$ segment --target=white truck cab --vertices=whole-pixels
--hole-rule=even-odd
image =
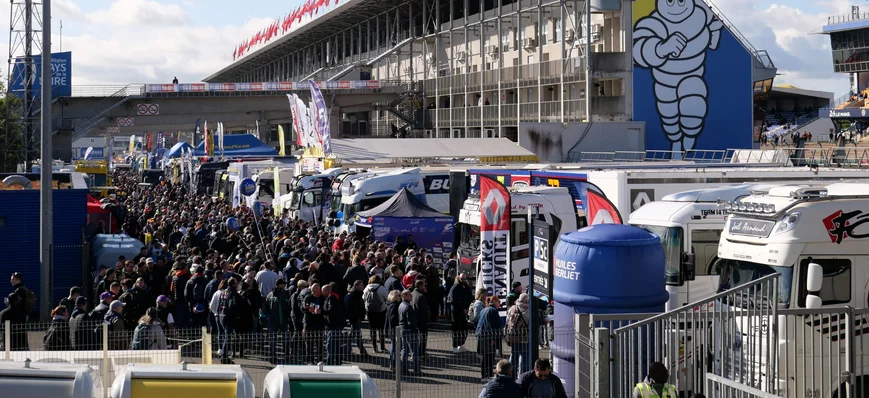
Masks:
[[[529,237],[527,233],[528,209],[537,207],[541,218],[554,227],[559,234],[577,230],[578,217],[574,201],[566,187],[526,186],[510,189],[511,211],[510,246],[511,253],[510,262],[510,269],[507,276],[506,286],[517,280],[527,285],[528,277]],[[459,271],[467,274],[473,279],[477,274],[477,266],[481,243],[480,228],[483,215],[480,211],[480,199],[478,195],[467,198],[460,212],[457,227],[458,240],[457,255],[459,261]]]
[[[768,190],[775,185],[769,184],[741,184],[720,187],[687,191],[664,196],[661,200],[645,204],[631,214],[628,223],[634,226],[648,230],[661,238],[666,260],[667,286],[670,298],[667,304],[667,310],[673,310],[689,303],[698,301],[714,295],[718,288],[718,274],[713,271],[713,265],[717,259],[718,244],[726,219],[726,212],[719,206],[718,201],[734,201],[752,194],[752,191],[760,192]]]
[[[322,174],[301,175],[294,177],[290,193],[281,196],[281,209],[288,209],[290,218],[296,220],[301,220],[307,222],[319,222],[323,220],[329,207],[329,199],[328,194],[330,185],[334,176],[344,171],[339,168],[325,170]]]
[[[731,289],[774,273],[779,273],[779,295],[768,298],[777,300],[779,308],[829,308],[831,314],[839,313],[837,309],[846,306],[860,310],[866,308],[869,291],[869,198],[869,183],[835,183],[821,187],[806,185],[791,185],[775,187],[762,194],[753,194],[738,201],[721,203],[729,215],[719,243],[717,267],[721,273],[719,290]],[[865,330],[866,315],[855,315],[856,328],[847,328],[839,315],[829,315],[824,318],[806,318],[815,320],[788,322],[789,327],[783,328],[779,320],[779,346],[792,349],[780,348],[777,385],[794,392],[797,397],[839,397],[850,396],[838,390],[849,378],[856,383],[858,396],[869,391],[869,370],[866,366],[869,354],[862,349],[869,341]],[[852,375],[845,374],[846,352],[834,347],[853,347]],[[808,347],[833,347],[831,351]],[[743,347],[744,352],[759,347]],[[806,387],[811,394],[806,396]]]

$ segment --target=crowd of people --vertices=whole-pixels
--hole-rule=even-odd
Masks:
[[[336,236],[325,229],[264,210],[261,215],[244,206],[232,208],[229,204],[164,181],[154,185],[141,184],[138,175],[129,171],[115,171],[116,200],[123,209],[122,231],[146,244],[133,258],[120,257],[115,264],[99,264],[92,286],[73,287],[51,312],[51,323],[43,338],[45,350],[95,350],[107,345],[111,350],[177,348],[180,331],[205,327],[217,336],[220,361],[228,364],[258,343],[267,343],[273,364],[341,364],[354,345],[364,358],[369,352],[361,336],[366,319],[373,352],[388,352],[390,369],[399,363],[404,371],[419,374],[421,363],[427,359],[428,332],[436,321],[452,330],[452,352],[463,353],[470,332],[476,336],[481,377],[489,381],[495,374],[496,356],[504,356],[504,342],[512,347],[509,364],[515,369],[528,372],[533,361],[528,356],[528,326],[533,315],[540,323],[543,311],[530,315],[529,296],[517,281],[508,295],[506,327],[502,325],[500,300],[483,289],[474,291],[466,274],[458,274],[455,253],[444,266],[435,265],[433,257],[410,238],[405,241],[379,242],[345,233]],[[7,309],[0,313],[0,319],[23,325],[34,310],[35,298],[18,272],[11,277],[14,290],[6,299]],[[13,328],[12,350],[28,350],[25,328]]]

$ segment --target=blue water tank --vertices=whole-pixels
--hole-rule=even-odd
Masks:
[[[628,225],[614,224],[603,224],[590,226],[574,232],[561,235],[554,252],[554,290],[555,338],[550,345],[555,358],[554,371],[565,380],[564,387],[573,390],[575,356],[588,354],[574,352],[573,314],[656,313],[664,312],[668,296],[665,283],[665,257],[659,237],[645,230]],[[573,396],[573,391],[567,391],[569,396]],[[583,358],[579,363],[588,363]]]

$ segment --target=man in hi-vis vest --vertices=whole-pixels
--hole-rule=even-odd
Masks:
[[[646,379],[642,382],[637,384],[633,391],[632,398],[677,398],[678,394],[676,388],[671,384],[667,383],[669,377],[669,373],[665,365],[659,362],[655,362],[650,365]]]

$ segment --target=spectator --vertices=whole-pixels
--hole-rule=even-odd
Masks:
[[[362,338],[361,325],[365,318],[366,310],[365,303],[363,297],[363,289],[365,285],[362,280],[358,280],[353,283],[352,288],[345,298],[347,314],[347,319],[351,328],[351,334],[350,338],[356,343],[359,350],[359,354],[363,357],[368,356]]]
[[[129,347],[122,316],[125,304],[120,301],[116,300],[109,305],[109,311],[104,318],[104,324],[108,325],[109,329],[109,337],[108,346],[109,350],[125,350]]]
[[[399,309],[401,302],[402,304],[401,292],[397,290],[393,290],[389,292],[387,300],[388,302],[385,316],[386,318],[386,329],[387,333],[390,337],[390,342],[391,344],[389,354],[390,352],[389,368],[391,372],[394,367],[396,356],[396,343],[397,345],[396,329],[399,325]]]
[[[292,358],[292,362],[296,364],[301,364],[304,360],[304,353],[306,346],[304,343],[304,313],[303,311],[304,301],[301,297],[302,292],[307,290],[308,284],[302,277],[302,275],[298,275],[298,280],[296,280],[296,290],[290,296],[291,318],[293,326]]]
[[[93,349],[91,346],[94,326],[90,320],[87,311],[88,302],[86,297],[78,296],[74,304],[74,308],[70,315],[69,320],[70,339],[73,349],[81,351]]]
[[[313,283],[310,288],[310,292],[305,298],[303,302],[304,310],[304,316],[303,320],[305,333],[305,339],[310,350],[309,354],[309,362],[313,364],[319,363],[323,358],[324,333],[326,325],[323,312],[323,308],[324,300],[322,291],[319,283]]]
[[[277,363],[277,351],[276,343],[280,342],[285,351],[285,354],[289,354],[287,348],[288,339],[287,332],[291,313],[289,295],[285,288],[287,283],[282,279],[278,279],[272,292],[269,293],[262,308],[262,313],[267,323],[271,345],[271,349],[272,363]],[[285,363],[287,363],[289,355],[286,355]]]
[[[495,362],[496,343],[501,337],[502,332],[499,312],[500,304],[499,300],[497,296],[490,296],[486,301],[487,306],[477,315],[476,329],[475,334],[478,339],[478,346],[477,353],[482,356],[481,367],[481,374],[483,379],[488,379],[493,377],[493,369]]]
[[[679,396],[677,390],[673,385],[668,383],[669,378],[669,374],[668,370],[664,364],[659,362],[654,362],[649,367],[647,377],[641,382],[637,384],[633,390],[632,398],[642,398],[654,396],[664,398],[675,398]]]
[[[496,365],[495,371],[496,377],[492,380],[488,381],[479,394],[479,398],[518,398],[522,397],[519,386],[514,380],[512,366],[509,361],[501,359]]]
[[[398,315],[402,333],[402,368],[409,373],[408,362],[408,357],[412,352],[414,365],[413,372],[418,374],[420,370],[418,327],[418,317],[416,311],[411,304],[413,297],[411,290],[405,290],[400,293],[402,301],[399,306]]]
[[[470,311],[468,315],[468,321],[473,325],[477,325],[479,317],[482,311],[486,308],[488,303],[487,298],[487,290],[484,288],[480,288],[475,291],[474,300],[473,304],[470,308]]]
[[[439,318],[440,304],[443,299],[443,288],[441,280],[441,271],[434,263],[434,258],[430,255],[426,255],[424,268],[422,274],[425,278],[426,284],[426,300],[429,307],[427,312],[429,321],[433,323]]]
[[[239,298],[236,290],[238,286],[235,279],[229,279],[227,283],[226,288],[222,290],[218,303],[218,310],[216,315],[219,331],[219,353],[222,365],[232,363],[230,359],[230,354],[232,350],[232,340],[236,324],[240,315],[238,311],[239,303],[238,305]]]
[[[90,318],[102,322],[109,311],[110,310],[110,306],[113,300],[113,296],[111,292],[106,291],[100,294],[99,298],[101,302],[91,311]]]
[[[453,333],[452,343],[455,353],[467,351],[464,346],[468,333],[468,322],[467,318],[469,311],[469,307],[473,300],[471,289],[468,284],[466,275],[462,272],[456,279],[452,288],[449,293],[448,298],[452,313],[452,321],[451,326]]]
[[[336,366],[341,365],[342,359],[339,350],[343,342],[342,335],[342,331],[346,325],[347,315],[344,305],[338,294],[334,291],[336,283],[333,282],[326,285],[322,288],[322,293],[324,300],[322,309],[322,313],[325,320],[327,329],[326,342],[326,364]]]
[[[134,330],[133,338],[131,344],[131,350],[163,350],[167,349],[167,342],[162,323],[159,318],[156,308],[151,307],[147,309],[145,313],[140,319],[138,324]]]
[[[568,398],[561,380],[557,375],[551,373],[551,367],[549,359],[536,359],[533,370],[522,374],[519,378],[518,383],[520,387],[521,398]]]
[[[188,326],[190,322],[190,308],[185,295],[186,286],[191,277],[188,268],[181,262],[179,261],[174,264],[170,285],[170,290],[172,302],[175,306],[175,311],[174,316],[177,326],[183,328]]]
[[[415,281],[415,288],[412,293],[412,297],[411,304],[417,316],[417,322],[419,345],[419,351],[420,359],[424,360],[426,356],[428,329],[429,314],[428,312],[430,308],[427,299],[427,280],[423,279]]]
[[[262,295],[264,299],[274,288],[278,279],[279,279],[279,275],[272,269],[271,263],[267,263],[262,266],[261,270],[255,275],[255,279]]]
[[[514,281],[511,285],[511,290],[507,297],[507,307],[508,309],[514,305],[519,297],[523,293],[522,283],[518,281]]]
[[[515,305],[508,309],[506,325],[505,329],[506,333],[507,341],[511,348],[510,363],[521,373],[527,367],[529,367],[529,340],[528,342],[530,318],[529,299],[527,293],[522,293],[518,298]]]
[[[369,278],[369,283],[365,288],[363,294],[363,298],[369,322],[370,336],[375,353],[386,352],[385,343],[385,335],[384,328],[386,325],[386,311],[389,293],[386,287],[380,284],[381,279],[378,275],[374,275]],[[377,337],[378,333],[380,337],[380,349],[377,348]]]
[[[449,259],[446,264],[443,271],[444,296],[442,302],[439,304],[444,308],[441,312],[445,318],[450,318],[452,314],[451,308],[448,297],[449,293],[454,285],[457,274],[458,263],[456,258],[457,256],[455,250],[449,254]]]
[[[199,265],[194,268],[193,274],[186,284],[184,293],[185,301],[190,307],[192,313],[191,318],[190,326],[196,328],[200,328],[207,325],[207,313],[206,308],[209,301],[205,295],[205,291],[208,284],[208,281],[204,274],[204,267]]]
[[[393,265],[387,268],[387,273],[390,275],[387,279],[384,284],[389,291],[397,290],[399,291],[403,291],[404,287],[402,284],[402,278],[403,274],[401,269],[397,266]]]
[[[67,308],[67,313],[70,314],[72,313],[76,306],[75,305],[76,300],[81,294],[81,288],[74,285],[70,290],[69,296],[61,299],[59,304]]]
[[[10,278],[10,282],[13,288],[13,293],[19,297],[19,302],[23,303],[23,310],[26,318],[29,318],[35,309],[36,297],[34,293],[24,285],[24,279],[22,274],[18,272],[14,272]]]
[[[175,324],[174,317],[168,307],[169,302],[169,298],[164,295],[160,295],[156,300],[156,314],[161,323],[161,326],[165,326],[164,331],[164,335],[167,330],[171,336],[174,331]]]
[[[65,306],[59,305],[51,311],[51,322],[49,327],[43,337],[43,346],[45,351],[67,351],[72,350],[72,345],[70,339],[70,330],[67,310]]]
[[[19,295],[14,292],[8,295],[5,299],[6,308],[0,312],[0,324],[5,324],[8,320],[11,324],[11,349],[14,351],[24,351],[28,350],[27,332],[24,325],[26,322],[26,315],[24,311],[23,302]]]

